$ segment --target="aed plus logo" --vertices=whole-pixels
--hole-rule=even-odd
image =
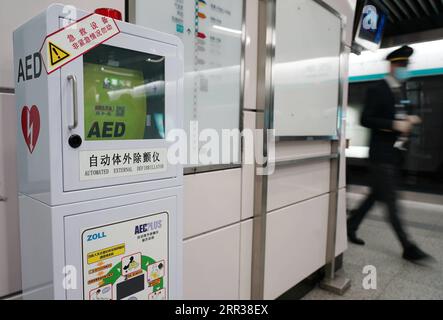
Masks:
[[[93,241],[96,240],[102,239],[107,237],[105,233],[106,232],[98,232],[100,233],[96,233],[88,235],[87,236],[87,242]]]
[[[163,221],[159,220],[157,221],[156,221],[140,225],[136,225],[135,228],[134,234],[136,235],[149,232],[151,231],[155,231],[162,228],[162,222]]]
[[[363,12],[362,26],[365,30],[372,31],[376,31],[378,26],[378,22],[379,16],[376,7],[372,5],[368,5],[364,7]]]

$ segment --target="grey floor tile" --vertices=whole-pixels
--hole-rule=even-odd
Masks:
[[[402,252],[398,242],[392,232],[386,228],[374,227],[369,225],[362,227],[362,228],[359,234],[366,242],[366,246],[357,246],[349,243],[349,250],[344,255],[344,260],[348,263],[359,266],[361,269],[367,265],[372,265],[376,267],[379,272],[391,274],[397,274],[402,270],[404,263],[401,257]]]
[[[365,266],[370,265],[376,267],[378,271],[383,273],[392,275],[397,274],[402,271],[404,265],[400,258],[396,257],[390,257],[386,255],[374,252],[370,253],[367,250],[363,255],[359,254],[347,255],[345,259],[354,265],[359,266],[361,271]]]
[[[443,269],[441,263],[434,263],[427,266],[423,266],[410,263],[408,263],[404,268],[401,273],[398,274],[397,277],[405,280],[424,285],[443,291]]]
[[[343,272],[352,282],[352,286],[344,296],[338,296],[318,288],[312,290],[304,299],[349,299],[353,300],[368,299],[443,299],[443,211],[437,206],[423,206],[415,204],[409,206],[403,203],[403,212],[402,217],[405,221],[407,230],[414,242],[435,258],[435,262],[426,267],[413,264],[402,259],[402,249],[391,227],[385,220],[385,214],[382,206],[378,206],[373,209],[362,225],[358,233],[366,242],[366,246],[358,246],[350,244],[344,255],[344,262]],[[365,265],[374,265],[377,269],[377,290],[365,290],[362,285],[363,275],[362,270]],[[358,202],[355,197],[349,197],[348,202],[351,208],[356,206]]]
[[[345,263],[343,268],[340,272],[340,275],[344,276],[351,280],[351,287],[343,296],[337,295],[324,290],[318,287],[313,290],[302,299],[309,300],[373,300],[383,293],[385,289],[395,276],[394,274],[381,273],[377,272],[377,288],[368,290],[363,287],[363,268],[359,266]]]
[[[411,281],[400,278],[396,278],[390,283],[384,291],[377,299],[400,300],[439,300],[443,299],[443,291],[426,285]]]
[[[443,237],[436,237],[432,234],[431,234],[425,238],[420,238],[420,242],[419,243],[421,248],[435,258],[436,262],[441,265],[440,266],[443,270]]]
[[[441,245],[441,247],[439,251],[443,252],[443,232],[428,231],[426,234],[426,237],[432,240],[434,240],[438,241]]]

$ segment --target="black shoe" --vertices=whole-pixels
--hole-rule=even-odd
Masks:
[[[348,240],[352,243],[353,243],[357,245],[363,246],[365,245],[365,241],[357,237],[355,232],[348,232]]]
[[[348,240],[352,243],[362,246],[365,245],[365,241],[361,239],[356,236],[356,230],[350,226],[350,219],[348,219],[347,222],[347,232]],[[352,215],[354,210],[352,211],[351,212]]]
[[[431,258],[431,256],[424,252],[415,245],[411,245],[411,246],[405,249],[404,248],[403,259],[414,262],[428,260],[432,259]]]

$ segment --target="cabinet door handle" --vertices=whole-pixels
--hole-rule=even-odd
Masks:
[[[6,202],[8,198],[0,195],[0,202]]]
[[[73,130],[73,129],[77,128],[78,124],[78,84],[77,77],[74,75],[68,75],[67,79],[71,82],[72,80],[72,86],[73,106],[73,123],[68,125],[69,130]]]

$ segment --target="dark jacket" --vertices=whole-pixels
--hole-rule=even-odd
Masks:
[[[395,119],[395,97],[393,92],[386,81],[383,81],[372,88],[368,90],[363,112],[361,118],[361,125],[370,129],[371,129],[369,158],[372,163],[393,164],[397,163],[398,157],[397,149],[393,147],[399,135],[399,133],[393,130],[393,122]]]

